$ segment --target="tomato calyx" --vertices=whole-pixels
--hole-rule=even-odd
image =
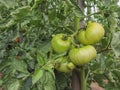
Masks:
[[[68,41],[68,36],[67,35],[63,35],[62,38],[62,40],[66,41],[67,39]]]

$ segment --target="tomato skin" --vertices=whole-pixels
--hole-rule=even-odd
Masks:
[[[84,65],[88,63],[96,57],[97,53],[95,48],[91,45],[86,45],[88,46],[85,46],[81,48],[79,48],[71,49],[69,53],[69,57],[72,63],[76,65],[80,66]]]
[[[62,53],[67,51],[70,47],[71,42],[70,37],[68,37],[64,40],[63,41],[63,37],[67,35],[65,34],[59,34],[55,35],[52,39],[51,43],[53,50],[57,53]]]
[[[72,62],[68,62],[66,57],[59,57],[57,60],[57,65],[55,65],[55,69],[61,72],[66,73],[70,73],[75,67],[75,66]]]
[[[86,30],[83,30],[79,32],[77,37],[79,42],[86,45],[90,44],[94,44],[100,41],[103,37],[105,32],[103,27],[101,27],[103,26],[98,23],[94,22],[90,22],[87,27]]]

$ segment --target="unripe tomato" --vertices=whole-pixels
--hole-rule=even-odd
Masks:
[[[89,45],[87,46],[83,46],[85,47],[79,48],[71,49],[69,53],[69,57],[72,63],[76,65],[81,66],[88,63],[95,58],[97,54],[96,50],[93,46]]]
[[[67,65],[67,67],[71,70],[73,70],[75,67],[75,65],[71,62],[70,61]]]
[[[70,37],[66,37],[68,36],[65,34],[59,34],[55,35],[52,39],[51,43],[53,50],[57,53],[62,53],[67,51],[70,47],[71,41]]]
[[[86,45],[90,44],[94,44],[100,41],[103,37],[105,32],[103,27],[101,27],[103,26],[98,23],[94,22],[90,22],[87,27],[86,30],[83,30],[79,32],[77,37],[79,42],[83,44],[87,44]]]
[[[61,71],[59,72],[70,73],[75,67],[75,66],[72,62],[68,62],[66,57],[61,57],[57,59],[57,63],[58,62],[55,66],[56,70]]]

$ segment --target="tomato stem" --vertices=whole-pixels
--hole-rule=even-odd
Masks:
[[[75,30],[77,33],[80,28],[80,18],[76,16],[75,17]]]
[[[80,18],[76,16],[75,17],[75,22],[74,23],[75,31],[71,36],[72,40],[72,44],[78,47],[78,46],[75,42],[74,38],[77,34],[80,28]]]
[[[84,66],[82,66],[80,72],[80,78],[81,82],[80,80],[81,84],[81,90],[86,90],[86,84],[85,71]]]
[[[53,55],[53,50],[51,46],[50,48],[49,59],[51,59]]]

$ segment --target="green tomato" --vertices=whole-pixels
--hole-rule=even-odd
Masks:
[[[75,65],[71,62],[70,61],[67,65],[67,67],[71,70],[73,70],[75,67]]]
[[[55,69],[61,72],[68,73],[72,71],[68,68],[67,67],[67,63],[62,63],[59,68],[57,68]]]
[[[52,39],[51,43],[53,50],[57,53],[62,53],[67,51],[70,47],[71,41],[70,37],[66,37],[68,36],[65,34],[59,34],[55,35]]]
[[[77,37],[79,42],[83,44],[87,44],[86,45],[90,44],[94,44],[100,41],[103,37],[105,32],[103,27],[101,27],[103,26],[98,23],[94,22],[90,22],[87,27],[86,30],[83,30],[79,32]]]
[[[92,45],[89,45],[85,46],[81,48],[79,48],[71,49],[69,53],[69,57],[72,63],[76,65],[80,66],[84,65],[88,63],[92,60],[95,59],[95,58],[97,54],[96,50]]]
[[[70,73],[75,67],[75,66],[72,62],[68,62],[66,57],[61,57],[56,60],[57,62],[55,65],[55,69],[61,72],[68,73]]]

